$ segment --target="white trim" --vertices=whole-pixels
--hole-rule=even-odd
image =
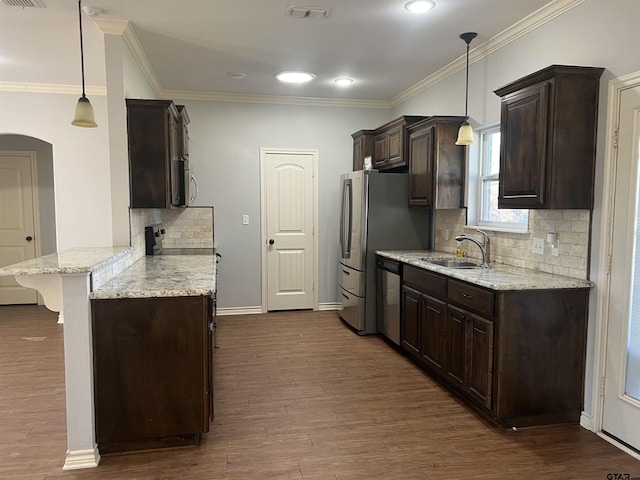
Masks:
[[[318,305],[318,310],[321,311],[328,311],[341,310],[343,305],[339,302],[326,302],[328,303],[323,303]]]
[[[585,2],[587,0],[557,0],[549,3],[513,25],[509,27],[469,52],[469,63],[471,64],[484,58],[560,15]],[[410,87],[390,100],[391,107],[394,108],[429,88],[441,82],[462,70],[466,67],[466,53],[449,64]]]
[[[23,93],[35,93],[56,94],[81,95],[82,89],[81,85],[44,84],[38,83],[11,82],[0,82],[0,91]],[[85,89],[87,96],[107,96],[106,87],[86,86]]]
[[[328,107],[389,109],[394,108],[434,85],[443,81],[464,69],[466,65],[466,56],[463,55],[389,100],[379,100],[339,99],[267,95],[249,95],[212,92],[194,92],[163,89],[143,48],[130,23],[124,20],[94,19],[95,23],[104,34],[121,35],[157,96],[164,99],[269,104],[304,106],[319,106]],[[487,56],[586,1],[587,0],[554,0],[470,51],[469,60],[471,64]],[[0,82],[0,91],[13,91],[45,93],[79,93],[79,86],[33,84],[5,82]],[[106,87],[87,87],[87,95],[106,95]]]
[[[252,307],[235,307],[217,308],[216,312],[218,316],[226,316],[249,315],[260,314],[264,313],[261,306],[256,306]],[[341,303],[331,302],[325,303],[319,303],[317,310],[320,311],[329,311],[340,310],[342,307]]]
[[[263,313],[261,306],[255,306],[251,307],[236,307],[216,308],[216,316],[227,316],[248,315],[259,314]]]
[[[597,435],[602,438],[609,443],[613,445],[636,459],[640,460],[640,454],[624,445],[608,435],[598,430]]]
[[[610,301],[610,273],[608,267],[613,241],[613,220],[615,185],[617,165],[617,150],[614,146],[614,135],[619,117],[621,91],[640,85],[640,71],[626,76],[614,79],[609,82],[607,103],[608,107],[605,135],[605,151],[601,216],[602,222],[600,233],[600,248],[598,254],[598,261],[599,269],[596,293],[596,318],[594,348],[594,366],[592,378],[592,430],[613,444],[633,455],[627,448],[607,436],[602,434],[604,397],[600,386],[604,380],[607,349],[608,314]]]
[[[313,190],[312,194],[313,198],[313,218],[312,220],[314,228],[313,243],[314,247],[313,310],[318,310],[319,270],[319,244],[318,240],[319,236],[318,227],[319,222],[318,213],[318,149],[266,148],[260,148],[260,156],[261,218],[261,232],[260,236],[266,243],[266,194],[265,159],[268,154],[289,154],[312,155],[312,160]],[[268,284],[267,259],[264,253],[264,246],[261,241],[261,247],[262,313],[267,313],[267,288]]]
[[[173,90],[162,90],[161,97],[166,99],[225,102],[286,105],[355,108],[390,109],[391,105],[388,101],[380,100],[336,99],[332,98],[300,97],[294,96],[259,95],[237,94],[209,92],[192,92]]]
[[[579,424],[580,422],[580,426],[588,430],[593,431],[593,420],[592,416],[583,411],[581,413]]]
[[[63,470],[73,470],[91,468],[96,468],[100,462],[101,458],[97,446],[91,450],[81,450],[71,451],[67,450]]]

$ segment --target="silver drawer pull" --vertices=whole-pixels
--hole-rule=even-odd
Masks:
[[[473,295],[463,292],[463,294],[462,292],[463,297],[471,299],[472,297],[473,299]]]

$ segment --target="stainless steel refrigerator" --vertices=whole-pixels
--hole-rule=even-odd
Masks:
[[[376,333],[376,295],[375,250],[407,250],[412,249],[427,250],[432,248],[433,240],[432,210],[424,208],[408,207],[409,176],[405,173],[381,173],[374,170],[369,171],[355,171],[341,176],[341,187],[342,203],[340,223],[340,241],[341,259],[339,265],[339,293],[342,303],[341,318],[355,329],[361,335]]]

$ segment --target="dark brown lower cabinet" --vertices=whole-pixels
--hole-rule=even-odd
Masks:
[[[493,322],[449,304],[447,311],[447,322],[446,337],[448,357],[447,368],[447,375],[449,379],[485,407],[491,408],[492,378],[493,352]]]
[[[466,398],[481,412],[508,427],[518,427],[578,422],[582,411],[583,397],[588,299],[589,289],[505,290],[490,290],[405,264],[403,270],[403,309],[401,321],[402,348],[421,366],[454,391]]]
[[[92,300],[92,317],[94,360],[94,389],[97,443],[101,453],[105,453],[194,444],[199,442],[201,433],[208,431],[213,412],[213,370],[212,299],[205,296],[187,297],[134,298]]]

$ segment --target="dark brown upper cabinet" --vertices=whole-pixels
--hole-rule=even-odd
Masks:
[[[599,81],[604,68],[553,65],[518,80],[495,91],[501,98],[501,142],[498,208],[556,209],[591,209],[593,205],[593,196]]]
[[[353,142],[353,170],[356,171],[364,169],[364,159],[369,156],[373,159],[374,151],[374,147],[375,131],[371,130],[361,130],[352,134]]]
[[[458,130],[465,117],[449,116],[432,116],[412,125],[408,128],[409,142],[409,172],[410,176],[409,197],[409,205],[416,206],[425,206],[430,208],[451,209],[464,207],[465,168],[466,150],[464,146],[455,145]]]
[[[182,183],[178,177],[179,165],[184,148],[180,123],[181,116],[172,100],[148,100],[126,99],[130,180],[130,208],[168,208],[186,206],[186,201],[181,187]]]
[[[380,170],[406,170],[408,163],[408,139],[407,128],[411,125],[425,118],[422,116],[402,116],[380,127],[375,130],[373,160],[373,168]]]

